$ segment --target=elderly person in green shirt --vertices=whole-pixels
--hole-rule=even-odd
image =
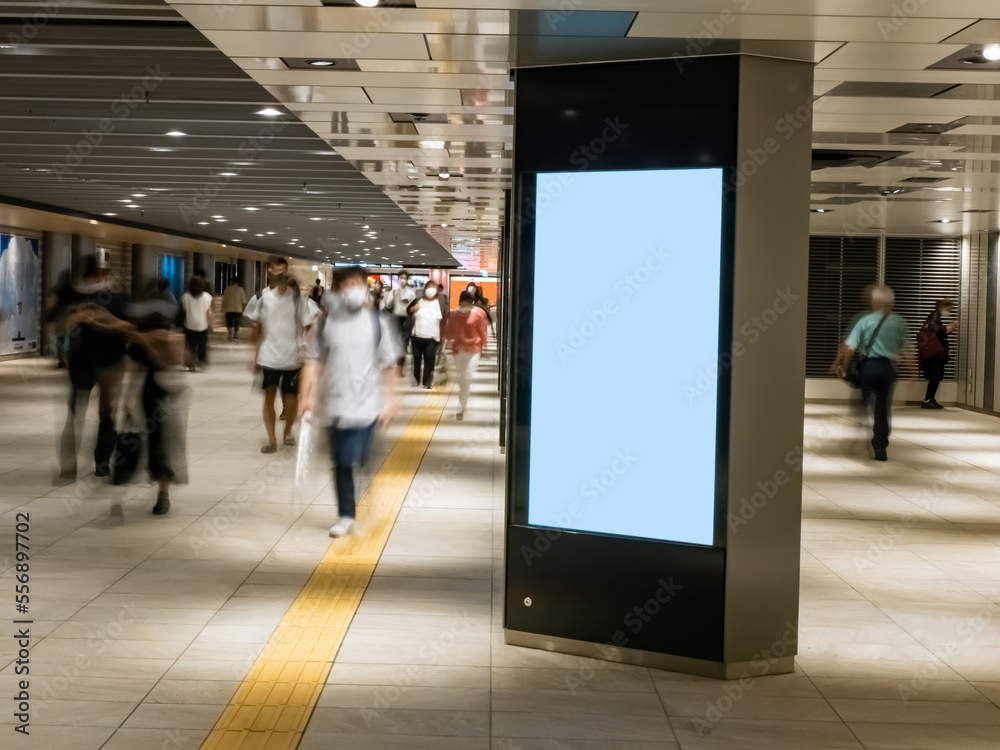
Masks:
[[[906,321],[899,315],[892,312],[895,300],[893,290],[885,285],[872,288],[871,299],[872,312],[860,318],[850,332],[842,349],[840,365],[846,367],[856,350],[860,356],[858,371],[864,404],[872,403],[874,412],[872,445],[875,461],[886,461],[890,430],[890,408],[893,390],[897,376],[897,366],[900,356],[907,347],[910,335]]]

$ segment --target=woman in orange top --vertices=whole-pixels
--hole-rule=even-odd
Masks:
[[[476,371],[482,350],[487,342],[487,317],[484,311],[473,304],[474,300],[473,295],[467,291],[463,291],[460,296],[458,308],[448,316],[445,326],[445,341],[450,342],[459,386],[460,409],[457,415],[457,420],[463,420],[468,401],[472,377]]]

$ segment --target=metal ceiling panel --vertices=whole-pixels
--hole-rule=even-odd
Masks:
[[[459,89],[386,88],[372,87],[370,86],[364,88],[373,104],[433,105],[451,106],[463,104]],[[409,109],[407,105],[395,109]]]
[[[426,34],[425,38],[427,47],[430,51],[431,58],[435,60],[469,60],[504,61],[508,59],[509,48],[507,36],[464,35]]]
[[[641,12],[629,30],[629,37],[663,37],[696,39],[708,29],[718,29],[718,33],[710,32],[713,38],[732,39],[795,40],[869,42],[881,42],[886,40],[885,29],[868,17],[797,15],[753,15],[730,12],[729,23],[722,22],[718,14],[706,13],[694,14]],[[905,23],[894,28],[893,41],[899,43],[936,43],[968,25],[963,19],[937,18],[933,19],[910,17]]]
[[[377,23],[379,33],[402,34],[455,34],[506,35],[509,31],[509,15],[506,11],[492,10],[444,10],[392,8],[332,7],[271,7],[264,5],[241,5],[230,6],[225,13],[219,13],[216,5],[186,6],[180,11],[191,24],[202,30],[321,32],[339,33],[345,30],[366,29],[370,23]]]
[[[428,50],[421,35],[376,33],[360,35],[365,43],[359,46],[359,34],[352,32],[339,33],[206,30],[205,37],[219,48],[234,56],[254,56],[267,49],[269,56],[284,57],[311,57],[316,58],[331,57],[397,59],[429,59]]]

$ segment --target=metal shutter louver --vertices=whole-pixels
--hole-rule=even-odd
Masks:
[[[911,331],[910,341],[915,347],[915,336],[927,315],[932,311],[937,300],[947,297],[955,301],[957,313],[960,308],[961,276],[961,239],[942,237],[919,238],[915,237],[887,237],[885,245],[885,284],[894,290],[896,303],[894,310],[905,318]],[[945,380],[954,381],[958,352],[959,336],[954,334],[949,337],[951,358],[945,372]],[[918,374],[912,362],[904,360],[900,370],[900,378],[917,378]]]
[[[810,378],[831,377],[830,366],[836,355],[840,343],[846,336],[856,317],[869,309],[864,293],[867,286],[877,283],[879,267],[879,238],[875,236],[847,237],[823,236],[810,236],[809,261],[806,376]]]

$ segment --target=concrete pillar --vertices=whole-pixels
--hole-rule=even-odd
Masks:
[[[133,244],[131,248],[132,256],[132,294],[139,294],[152,279],[159,275],[159,270],[157,266],[159,251],[156,247],[147,245]]]
[[[203,271],[206,279],[209,285],[209,289],[214,295],[215,289],[214,290],[215,282],[214,278],[215,268],[215,257],[213,254],[197,253],[193,253],[193,266],[189,273],[193,274],[198,271]]]
[[[82,262],[83,258],[96,252],[96,239],[93,237],[74,234],[71,241],[72,267],[72,272],[74,277],[79,275],[82,271]]]
[[[241,285],[247,293],[248,297],[253,295],[258,289],[257,264],[255,261],[247,259],[238,259],[237,263],[239,280]]]

